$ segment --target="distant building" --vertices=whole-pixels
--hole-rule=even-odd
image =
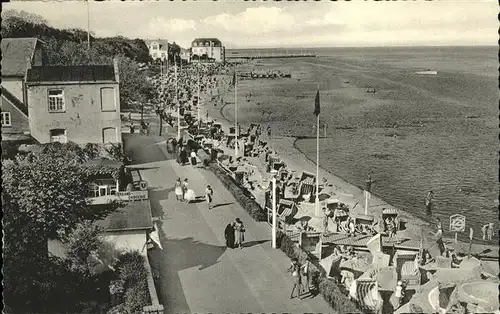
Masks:
[[[72,141],[78,144],[95,143],[121,143],[121,130],[119,80],[117,60],[113,65],[55,66],[35,66],[28,70],[26,82],[27,88],[29,129],[32,137],[36,139],[39,143]]]
[[[216,38],[198,38],[192,41],[191,47],[192,55],[192,60],[212,60],[216,62],[225,62],[225,48],[220,40]]]
[[[167,40],[163,40],[157,39],[159,40],[145,40],[147,46],[149,50],[149,53],[153,60],[157,60],[160,59],[168,61],[168,45],[169,45]]]
[[[187,49],[181,48],[180,56],[182,60],[186,60],[187,63],[191,62],[191,49],[189,48]]]
[[[1,111],[1,123],[2,141],[32,141],[29,131],[28,110],[28,104],[26,86],[26,79],[27,71],[33,66],[41,66],[43,62],[43,42],[35,38],[5,38],[1,40],[2,59],[1,64],[2,68],[1,72],[2,80]]]

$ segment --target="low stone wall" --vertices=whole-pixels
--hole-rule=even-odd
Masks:
[[[163,314],[164,309],[163,305],[160,304],[159,300],[154,281],[154,275],[150,265],[149,260],[146,253],[145,260],[145,266],[147,270],[147,276],[148,288],[150,296],[151,302],[152,304],[143,308],[143,313],[146,314],[150,314],[154,313]]]

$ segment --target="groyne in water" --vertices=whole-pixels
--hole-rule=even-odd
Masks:
[[[258,59],[262,59],[283,58],[295,58],[316,57],[316,54],[278,54],[274,55],[232,55],[226,56],[226,59],[251,59],[249,60]]]

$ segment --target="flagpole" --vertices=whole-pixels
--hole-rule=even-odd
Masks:
[[[87,2],[87,46],[89,50],[90,48],[90,7],[89,0],[85,1]]]
[[[320,119],[320,114],[318,111],[317,120],[317,144],[316,165],[316,189],[315,210],[315,214],[316,216],[320,216],[319,192],[319,143],[320,125],[319,127]],[[319,84],[318,86],[318,92],[319,90]]]
[[[176,57],[174,54],[174,63],[175,83],[175,99],[177,107],[177,123],[178,127],[177,134],[177,140],[180,140],[181,136],[180,125],[180,105],[178,99],[178,89],[177,70]]]
[[[236,65],[235,68],[235,83],[234,81],[235,89],[235,158],[239,157],[238,156],[238,117],[237,112],[238,114],[237,97],[237,80]]]
[[[198,72],[198,85],[197,96],[198,100],[197,107],[197,113],[198,123],[200,123],[200,106],[201,102],[200,97],[200,77]]]

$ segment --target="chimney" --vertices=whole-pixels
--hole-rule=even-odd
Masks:
[[[119,70],[118,61],[118,57],[115,56],[113,59],[113,64],[114,68],[115,78],[118,83],[120,82],[119,77]]]

